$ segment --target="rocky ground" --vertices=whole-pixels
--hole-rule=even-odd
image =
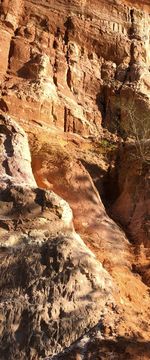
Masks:
[[[99,1],[21,0],[9,1],[0,1],[0,159],[0,248],[1,268],[0,307],[1,359],[35,360],[42,359],[84,360],[113,359],[150,360],[150,226],[150,143],[149,99],[150,93],[149,56],[149,1]]]

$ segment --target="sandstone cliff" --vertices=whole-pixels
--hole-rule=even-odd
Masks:
[[[1,61],[0,65],[1,79],[1,109],[19,118],[35,121],[45,122],[59,126],[66,131],[70,131],[82,134],[100,133],[102,120],[112,131],[126,130],[126,115],[123,110],[130,95],[130,102],[136,93],[137,107],[143,106],[145,113],[149,108],[149,88],[150,84],[149,69],[149,17],[148,13],[119,2],[109,1],[94,2],[88,1],[57,1],[30,1],[5,1],[1,2]]]
[[[68,204],[55,194],[38,188],[32,174],[30,162],[26,159],[26,165],[22,171],[19,162],[24,160],[24,150],[28,151],[28,146],[26,135],[11,119],[1,116],[0,123],[1,135],[6,134],[5,149],[2,149],[2,161],[4,155],[6,159],[2,162],[0,195],[1,205],[0,223],[1,227],[1,276],[1,334],[2,338],[1,351],[1,359],[10,358],[33,359],[37,354],[39,358],[54,354],[70,344],[99,322],[107,308],[109,313],[115,304],[113,297],[113,283],[110,276],[75,232],[72,223],[72,212]],[[10,160],[15,172],[8,172]],[[27,172],[31,175],[31,179],[26,177]],[[16,157],[16,147],[20,156]],[[11,155],[9,149],[13,149]],[[22,174],[22,182],[20,177]]]
[[[1,349],[2,359],[51,359],[56,353],[56,359],[121,359],[150,359],[149,335],[150,329],[149,316],[150,256],[149,218],[150,210],[149,192],[150,136],[150,62],[149,1],[128,0],[70,0],[2,0],[0,4],[0,154],[0,238],[2,266],[1,297],[1,330],[2,338]]]

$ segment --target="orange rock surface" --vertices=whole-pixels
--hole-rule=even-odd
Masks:
[[[3,305],[9,313],[9,306],[5,302],[5,297],[9,296],[10,304],[13,296],[17,299],[17,290],[20,298],[29,293],[29,303],[27,307],[28,298],[24,297],[22,314],[18,302],[13,315],[16,320],[8,319],[2,343],[2,360],[8,359],[8,347],[10,359],[55,359],[52,355],[56,353],[56,359],[119,359],[148,360],[150,356],[150,346],[149,342],[150,328],[149,314],[150,306],[150,233],[149,229],[150,203],[149,199],[150,129],[149,115],[150,111],[150,44],[149,19],[150,4],[149,0],[116,0],[54,0],[5,0],[0,2],[0,110],[2,122],[6,120],[5,132],[0,121],[1,158],[0,175],[2,184],[8,183],[8,187],[15,183],[24,186],[24,181],[29,187],[30,206],[26,203],[24,191],[17,188],[12,202],[10,194],[5,204],[4,195],[0,193],[2,205],[0,224],[1,246],[3,265],[2,269],[6,283],[2,282]],[[89,249],[94,254],[99,265],[112,284],[108,289],[109,295],[114,297],[112,303],[107,306],[107,295],[102,306],[102,326],[98,321],[97,309],[93,321],[86,322],[88,310],[81,310],[84,325],[74,332],[72,325],[66,325],[62,340],[59,325],[54,335],[54,349],[50,337],[50,315],[41,315],[40,310],[35,310],[36,318],[34,325],[29,314],[24,313],[32,304],[32,300],[39,296],[42,305],[51,306],[50,296],[44,295],[45,281],[40,289],[41,273],[46,265],[48,280],[52,281],[48,268],[52,261],[42,264],[39,255],[40,244],[34,258],[34,239],[47,242],[46,225],[53,237],[63,233],[65,246],[71,249],[71,242],[66,235],[59,202],[62,197],[74,213],[69,228],[73,245],[76,240],[75,230],[84,242],[80,247],[80,254]],[[16,268],[20,270],[19,255],[23,264],[23,259],[29,257],[29,261],[25,261],[26,275],[29,279],[32,291],[28,289],[27,282],[24,287],[7,290],[7,284],[19,281],[23,283],[23,274],[21,279],[11,270],[16,262]],[[33,188],[37,186],[45,194],[55,192],[57,200],[48,210],[41,206],[41,216]],[[23,205],[27,212],[27,219],[10,220],[8,212],[3,214],[11,200],[11,213]],[[27,238],[27,227],[35,234],[29,235],[31,250],[16,250],[24,237]],[[36,280],[40,285],[33,287],[34,274],[29,275],[30,263],[34,269],[33,258],[37,268]],[[38,327],[39,334],[30,342],[31,329]],[[66,352],[61,353],[67,347],[81,336],[83,338]],[[15,121],[16,132],[10,129],[9,121]],[[57,320],[66,318],[64,309]],[[25,137],[23,145],[18,150],[17,145]],[[13,144],[13,157],[7,149]],[[25,133],[29,136],[30,156]],[[24,330],[26,320],[30,325],[28,329]],[[84,303],[84,289],[80,304]],[[25,344],[21,341],[25,330]],[[90,275],[86,275],[88,288]],[[82,265],[88,268],[89,273],[88,261]],[[69,269],[73,280],[75,274]],[[73,284],[72,298],[76,288]],[[71,256],[71,265],[76,260]],[[75,303],[77,307],[79,299],[75,298]],[[68,266],[65,258],[63,266]],[[9,330],[11,335],[5,338]],[[12,248],[15,258],[13,263]],[[89,333],[84,338],[86,329]],[[24,205],[20,204],[22,197]],[[91,329],[97,324],[97,328]]]

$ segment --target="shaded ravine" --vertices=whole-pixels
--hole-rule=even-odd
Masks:
[[[149,164],[143,161],[137,154],[137,149],[132,142],[121,143],[115,150],[112,158],[113,160],[106,173],[102,173],[99,166],[90,163],[82,162],[89,173],[100,195],[108,216],[119,225],[125,233],[131,245],[131,251],[133,255],[133,261],[132,268],[133,272],[139,274],[142,280],[146,285],[150,286],[150,247],[149,224],[150,205],[149,190]],[[136,232],[136,226],[138,230]]]

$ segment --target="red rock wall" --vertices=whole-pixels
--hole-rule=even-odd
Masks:
[[[7,111],[18,118],[43,122],[59,126],[65,130],[85,134],[101,132],[101,122],[108,118],[108,123],[112,121],[109,112],[115,111],[113,107],[105,115],[105,111],[110,95],[110,89],[114,92],[122,87],[127,78],[127,74],[131,71],[130,82],[134,82],[135,78],[134,72],[138,73],[140,69],[132,70],[131,65],[139,63],[148,69],[149,60],[148,55],[149,45],[148,14],[120,2],[116,5],[113,1],[71,1],[19,1],[7,1],[1,2],[1,34],[2,40],[0,44],[2,56],[0,62],[1,74],[3,78],[1,82],[1,94],[0,107],[2,111]],[[104,100],[104,91],[107,87],[106,98]],[[146,92],[148,88],[141,90]]]

